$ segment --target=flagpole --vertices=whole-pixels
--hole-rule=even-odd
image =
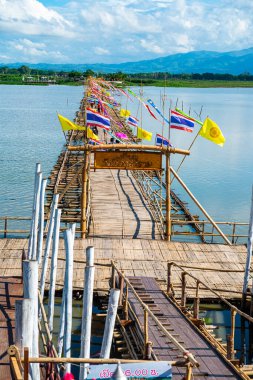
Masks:
[[[196,140],[199,135],[199,133],[203,125],[204,124],[200,121],[195,119],[193,120],[200,125],[201,125],[201,126],[198,132],[194,138],[188,149],[190,151]],[[176,168],[176,172],[177,174],[182,165],[185,159],[185,156],[181,161],[177,169]],[[188,115],[182,111],[177,108],[176,107],[176,111],[180,113],[184,116],[190,117],[188,116],[190,115]],[[173,182],[175,177],[173,177],[172,181],[171,179],[171,185],[172,183]]]

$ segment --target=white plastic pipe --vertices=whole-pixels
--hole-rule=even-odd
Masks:
[[[110,353],[115,323],[116,318],[119,299],[120,294],[120,290],[118,289],[111,289],[110,292],[108,304],[108,309],[106,319],[104,332],[101,350],[100,357],[106,359],[110,358]]]
[[[83,306],[82,318],[81,337],[81,343],[80,358],[90,358],[91,334],[92,314],[93,300],[94,278],[95,271],[94,262],[94,247],[87,247],[86,252],[86,263],[84,281]],[[79,380],[86,379],[87,375],[87,365],[83,364],[80,365]]]

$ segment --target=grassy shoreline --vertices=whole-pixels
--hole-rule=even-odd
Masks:
[[[253,88],[253,81],[241,80],[200,80],[178,79],[171,79],[166,81],[162,80],[145,80],[138,79],[134,80],[127,80],[123,82],[123,86],[147,86],[162,87],[203,88]],[[38,86],[55,85],[60,85],[79,86],[84,84],[84,81],[59,80],[55,83],[35,82],[24,82],[20,76],[20,78],[16,76],[13,78],[5,80],[0,76],[0,85],[25,85],[23,86],[32,85]]]

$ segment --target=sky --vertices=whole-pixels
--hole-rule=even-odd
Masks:
[[[253,47],[253,0],[82,0],[78,1],[58,0],[0,0],[0,63],[24,62],[31,63],[116,63],[156,58],[172,54],[198,50],[225,51],[238,50]]]

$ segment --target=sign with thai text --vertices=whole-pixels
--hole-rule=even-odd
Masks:
[[[118,151],[117,150],[108,152],[106,151],[101,151],[95,152],[94,159],[94,165],[95,169],[111,169],[146,170],[160,170],[162,167],[162,156],[161,152],[146,152],[124,151]]]
[[[122,370],[126,377],[137,378],[165,378],[172,379],[172,367],[168,362],[164,361],[149,361],[151,362],[135,363],[125,363],[119,364]],[[89,367],[87,379],[91,380],[98,379],[107,379],[112,378],[115,371],[117,367],[117,364],[103,364],[101,365],[90,365]]]

